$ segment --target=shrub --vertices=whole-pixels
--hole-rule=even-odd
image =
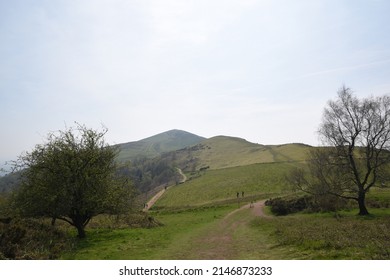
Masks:
[[[0,259],[57,259],[63,251],[70,247],[72,243],[65,233],[58,228],[55,228],[39,220],[33,219],[14,219],[8,223],[0,223]]]
[[[162,226],[163,224],[147,213],[143,212],[134,212],[121,215],[102,215],[98,216],[91,221],[89,225],[90,228],[107,228],[112,229],[135,228],[148,228]]]
[[[266,201],[265,205],[271,207],[271,212],[276,215],[280,216],[295,213],[302,211],[313,212],[321,212],[336,211],[347,207],[347,202],[344,200],[330,195],[314,196],[307,195],[301,197],[283,198],[277,197],[279,198],[270,199]]]

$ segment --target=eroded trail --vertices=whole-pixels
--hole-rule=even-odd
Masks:
[[[149,200],[146,204],[144,209],[142,210],[145,212],[149,210],[157,201],[164,193],[169,187],[167,186],[162,189]],[[182,177],[182,178],[179,182],[179,183],[183,183],[186,182],[187,178],[187,176],[183,173],[181,169],[177,168],[177,169],[179,173]]]
[[[167,190],[164,188],[161,190],[149,200],[145,206],[146,207],[142,210],[145,212],[149,210],[156,202],[164,193]]]
[[[219,260],[240,259],[243,257],[247,258],[252,255],[255,260],[259,255],[257,251],[250,252],[252,250],[262,250],[265,251],[269,249],[269,245],[265,244],[259,246],[258,240],[253,240],[253,234],[246,234],[251,230],[250,226],[251,220],[252,222],[256,216],[265,219],[271,218],[264,213],[264,205],[265,201],[261,201],[253,204],[254,205],[249,204],[231,212],[218,222],[218,224],[206,231],[200,236],[196,237],[194,243],[196,246],[191,250],[190,259],[200,259]],[[252,245],[255,241],[258,247],[255,249]]]
[[[268,215],[264,212],[265,206],[265,200],[245,205],[229,213],[222,218],[216,220],[201,230],[193,233],[188,238],[186,245],[178,247],[173,244],[166,257],[168,259],[214,260],[235,260],[244,259],[248,260],[271,259],[296,259],[295,252],[285,247],[278,246],[277,242],[271,236],[272,232],[267,225],[273,217]],[[164,188],[149,201],[146,211],[164,194],[165,190]]]

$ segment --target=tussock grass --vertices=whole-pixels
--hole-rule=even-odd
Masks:
[[[71,249],[73,245],[73,239],[69,237],[68,232],[61,227],[52,227],[47,220],[39,219],[12,219],[9,224],[0,223],[0,259],[32,259],[36,260],[41,259],[56,259],[66,251]]]
[[[94,217],[88,225],[86,229],[114,229],[135,228],[149,228],[153,227],[162,226],[162,223],[160,222],[152,216],[147,213],[143,212],[132,212],[127,214],[115,215],[101,215]]]
[[[363,218],[352,214],[354,212],[343,212],[337,215],[326,213],[327,214],[295,215],[264,221],[259,221],[258,226],[262,226],[262,223],[266,223],[274,228],[273,236],[279,242],[279,246],[293,246],[297,248],[310,259],[390,259],[390,217],[387,210],[381,211],[377,210],[375,215]]]

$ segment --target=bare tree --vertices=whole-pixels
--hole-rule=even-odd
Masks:
[[[354,200],[359,204],[359,215],[368,215],[369,213],[366,207],[366,194],[375,185],[384,185],[389,178],[390,158],[390,96],[385,96],[360,99],[353,95],[349,88],[343,87],[338,91],[338,98],[334,101],[329,101],[327,108],[325,108],[319,133],[323,140],[324,144],[331,147],[317,149],[310,154],[309,161],[310,179],[306,177],[303,170],[296,170],[291,173],[290,180],[299,188],[307,192],[318,194],[331,194],[342,198]]]

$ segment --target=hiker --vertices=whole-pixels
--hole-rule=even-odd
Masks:
[[[239,192],[237,192],[237,198],[239,198]]]

